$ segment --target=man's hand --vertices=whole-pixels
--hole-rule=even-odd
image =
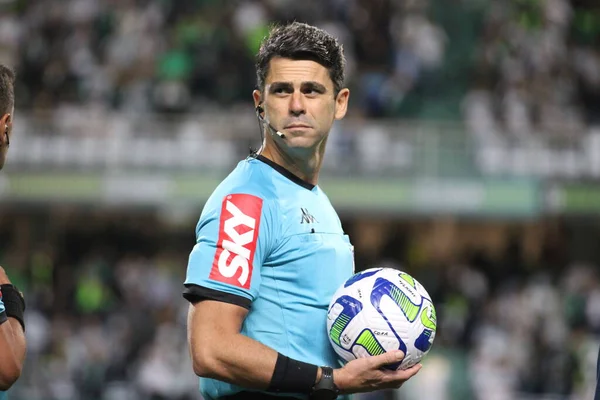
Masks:
[[[0,265],[0,285],[7,284],[11,284],[11,282],[8,277],[4,269]]]
[[[419,364],[405,370],[398,370],[394,371],[381,368],[386,365],[398,363],[405,357],[403,351],[394,351],[375,356],[357,359],[349,362],[342,368],[334,370],[334,381],[342,393],[351,393],[368,392],[383,389],[399,388],[406,381],[418,373],[422,366]]]

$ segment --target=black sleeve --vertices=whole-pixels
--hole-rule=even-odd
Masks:
[[[1,324],[7,321],[8,318],[6,313],[4,310],[1,314],[0,312],[0,324]]]
[[[183,292],[183,297],[191,303],[194,304],[203,300],[213,300],[237,305],[250,310],[251,300],[244,297],[204,287],[194,284],[184,284],[185,288]]]

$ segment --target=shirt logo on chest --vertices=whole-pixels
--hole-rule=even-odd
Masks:
[[[318,222],[314,216],[305,208],[301,208],[302,217],[301,220],[301,224],[308,223],[308,224],[313,223],[318,223]]]

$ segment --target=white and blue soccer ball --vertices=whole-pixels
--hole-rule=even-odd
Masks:
[[[402,350],[406,357],[399,363],[388,367],[392,369],[406,369],[418,363],[429,351],[435,338],[437,321],[435,309],[430,296],[422,285],[407,273],[391,268],[372,268],[353,275],[339,288],[331,300],[328,312],[327,325],[328,337],[337,354],[345,361],[382,354],[387,351]]]

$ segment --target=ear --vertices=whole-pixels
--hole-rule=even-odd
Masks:
[[[254,104],[255,108],[260,104],[262,103],[262,93],[258,90],[254,90],[252,93],[254,101]]]
[[[10,137],[12,130],[12,119],[11,114],[8,113],[3,115],[0,119],[0,145],[8,147],[10,142]],[[2,169],[5,160],[0,160],[0,169]]]
[[[6,131],[9,131],[6,133],[10,134],[12,131],[12,115],[9,113],[5,113],[0,119],[0,136],[1,134],[3,138],[4,136]]]
[[[338,94],[335,101],[336,102],[335,107],[335,119],[338,120],[343,119],[347,111],[350,92],[348,88],[343,88]]]
[[[12,117],[10,113],[5,113],[0,119],[0,133],[4,133],[5,124],[9,126],[9,130],[12,126]]]

